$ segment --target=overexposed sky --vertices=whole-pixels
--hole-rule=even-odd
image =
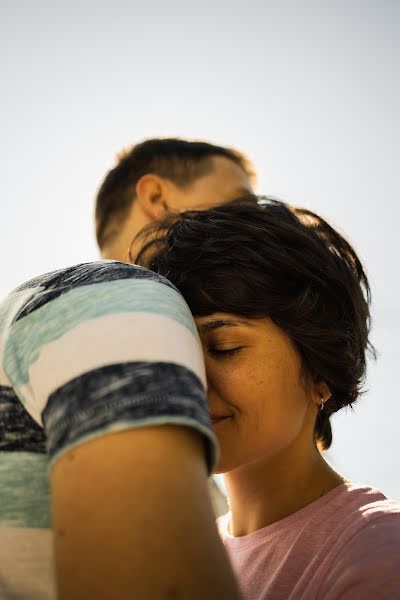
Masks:
[[[0,297],[23,280],[49,269],[98,258],[92,226],[94,193],[118,151],[144,137],[164,135],[204,138],[244,150],[254,162],[259,174],[259,191],[316,210],[346,233],[366,265],[373,291],[374,340],[381,355],[369,375],[368,392],[354,409],[334,418],[334,443],[328,458],[348,477],[378,486],[386,493],[400,498],[398,426],[400,407],[396,382],[400,327],[396,317],[400,307],[399,240],[400,60],[400,3],[395,0],[265,0],[242,2],[223,0],[152,2],[58,1],[0,0],[0,67],[1,235],[2,271]]]

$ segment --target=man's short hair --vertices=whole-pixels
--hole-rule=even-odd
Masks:
[[[118,157],[118,163],[106,176],[97,194],[95,208],[96,234],[97,241],[100,248],[118,234],[119,225],[127,215],[135,196],[136,185],[140,178],[146,174],[151,173],[168,179],[180,187],[188,186],[200,177],[206,175],[212,171],[212,158],[218,156],[224,157],[232,161],[242,168],[252,181],[256,177],[249,160],[241,153],[234,149],[218,146],[202,141],[191,141],[173,138],[155,138],[146,140],[121,153]]]

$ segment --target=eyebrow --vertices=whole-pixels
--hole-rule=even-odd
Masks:
[[[198,329],[200,333],[206,333],[222,327],[235,327],[241,325],[252,327],[255,325],[250,322],[243,319],[238,319],[220,318],[218,319],[211,320],[201,325],[199,325]]]

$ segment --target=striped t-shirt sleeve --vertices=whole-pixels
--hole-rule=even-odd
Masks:
[[[216,461],[216,442],[210,425],[205,394],[205,376],[201,346],[192,316],[183,298],[172,284],[160,276],[140,267],[112,261],[98,261],[60,270],[37,278],[20,287],[7,299],[2,321],[2,365],[3,375],[33,419],[45,429],[47,449],[51,459],[80,443],[108,432],[149,425],[174,424],[191,427],[203,435],[208,470],[211,471]]]

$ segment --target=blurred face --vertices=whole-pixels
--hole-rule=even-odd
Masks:
[[[301,361],[295,347],[285,332],[268,319],[249,319],[226,313],[216,313],[209,316],[195,318],[201,338],[205,359],[208,387],[208,402],[214,431],[220,444],[221,456],[216,472],[224,473],[257,461],[269,462],[296,451],[299,444],[313,443],[313,433],[316,411],[316,406],[312,399],[314,391],[307,391],[305,382],[301,375]]]
[[[217,156],[212,158],[213,166],[213,170],[208,174],[198,178],[190,185],[182,189],[172,184],[173,188],[173,192],[169,195],[169,208],[176,210],[185,210],[206,208],[227,202],[236,198],[253,192],[249,178],[242,168],[232,161],[226,158]]]

